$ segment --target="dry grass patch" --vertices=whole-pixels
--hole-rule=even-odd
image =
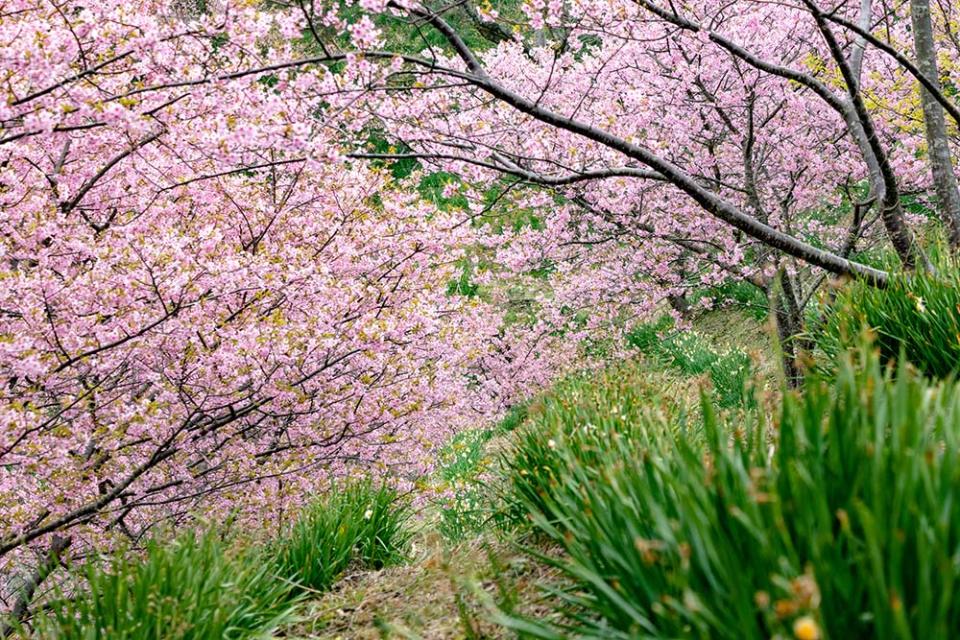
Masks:
[[[491,621],[491,614],[498,605],[515,603],[517,610],[527,616],[540,617],[553,615],[552,608],[537,585],[559,579],[556,572],[519,553],[511,544],[488,538],[480,538],[451,547],[433,530],[419,535],[415,541],[412,560],[404,566],[347,574],[331,591],[305,606],[305,620],[289,631],[287,637],[303,640],[371,640],[385,638],[425,640],[488,640],[513,637],[511,633]]]

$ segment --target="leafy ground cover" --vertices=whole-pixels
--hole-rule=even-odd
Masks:
[[[142,556],[116,555],[107,559],[91,559],[79,573],[84,585],[77,593],[61,592],[48,606],[49,615],[39,616],[35,637],[53,640],[161,640],[167,638],[186,638],[205,640],[267,637],[294,619],[300,601],[291,582],[278,579],[269,562],[263,562],[254,549],[239,551],[229,548],[213,531],[198,535],[191,532],[165,543],[150,542]]]
[[[564,550],[558,559],[530,550],[531,556],[559,569],[575,586],[554,592],[562,623],[508,615],[504,621],[518,632],[543,638],[627,638],[650,637],[753,638],[947,637],[960,621],[960,604],[950,595],[960,574],[955,555],[960,536],[960,442],[960,397],[956,383],[930,383],[904,364],[896,370],[884,367],[872,346],[843,356],[834,380],[809,380],[802,394],[786,394],[779,406],[719,415],[705,396],[700,417],[662,410],[671,399],[644,393],[618,375],[574,390],[561,389],[548,412],[519,438],[507,471],[516,507],[529,517],[536,532]]]
[[[696,331],[675,329],[672,317],[664,316],[657,321],[641,325],[633,329],[628,338],[628,342],[641,353],[665,366],[674,368],[685,376],[706,375],[715,388],[714,400],[722,407],[733,407],[752,402],[749,383],[753,374],[751,359],[743,349],[737,346],[718,347]]]
[[[858,283],[852,283],[838,292],[835,301],[820,312],[826,316],[822,331],[817,332],[818,342],[825,355],[823,362],[830,366],[842,351],[857,341],[862,330],[870,332],[885,360],[892,361],[904,357],[928,376],[939,378],[955,375],[960,368],[960,271],[948,259],[941,259],[936,272],[920,271],[916,273],[897,275],[884,290],[875,290]]]
[[[304,601],[328,590],[349,569],[378,569],[404,560],[410,547],[409,502],[391,488],[366,481],[353,481],[334,487],[302,512],[296,522],[278,538],[252,545],[248,539],[232,539],[212,528],[200,534],[190,531],[171,539],[159,535],[138,554],[120,550],[107,557],[92,557],[74,568],[29,626],[17,630],[20,635],[46,639],[159,640],[178,638],[196,640],[268,638],[301,619]]]

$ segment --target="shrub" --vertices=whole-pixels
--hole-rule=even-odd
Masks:
[[[282,536],[270,546],[269,554],[277,568],[277,572],[303,589],[320,592],[328,590],[339,576],[352,564],[369,568],[380,568],[402,559],[411,535],[408,525],[410,506],[394,489],[386,485],[375,485],[367,480],[333,487],[322,498],[305,509],[295,524]]]
[[[518,462],[509,471],[516,502],[526,509],[539,531],[566,552],[560,559],[543,557],[575,582],[574,588],[558,591],[565,622],[553,624],[504,616],[503,623],[538,638],[601,638],[678,637],[756,639],[776,637],[889,638],[944,638],[960,627],[960,598],[953,597],[960,569],[960,390],[954,382],[931,385],[902,365],[895,377],[872,351],[862,350],[857,357],[844,357],[832,385],[811,380],[802,395],[786,394],[775,426],[768,423],[760,409],[745,412],[729,424],[704,401],[702,437],[670,438],[671,424],[654,413],[638,413],[629,438],[604,436],[604,450],[583,453],[573,446],[558,447],[561,472],[539,477],[535,487]],[[538,460],[543,444],[531,435],[519,443],[518,459]],[[558,407],[553,418],[570,430],[578,409]]]
[[[290,583],[277,579],[270,566],[263,563],[251,552],[234,553],[215,534],[190,534],[179,536],[172,544],[149,543],[142,558],[129,554],[93,559],[82,568],[81,577],[87,581],[87,587],[71,598],[60,592],[36,622],[36,638],[86,640],[211,640],[271,637],[273,631],[293,619],[298,602]]]
[[[936,274],[922,272],[896,275],[886,289],[879,289],[860,283],[851,283],[841,290],[829,312],[824,331],[819,334],[818,341],[829,361],[856,339],[864,327],[876,333],[876,343],[885,359],[894,359],[902,354],[928,376],[942,378],[956,373],[960,368],[960,269],[943,263]]]

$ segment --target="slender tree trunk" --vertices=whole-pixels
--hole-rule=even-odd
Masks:
[[[771,290],[771,306],[774,315],[786,382],[790,388],[800,388],[804,378],[804,358],[812,347],[810,340],[804,337],[804,322],[803,313],[800,307],[796,287],[791,277],[785,270],[781,270],[778,280]]]
[[[866,46],[866,42],[865,38],[859,36],[855,39],[852,53],[850,59],[850,65],[852,73],[857,83],[858,89],[861,81],[863,59]],[[870,30],[872,11],[872,0],[861,0],[860,11],[857,24],[860,28],[868,31]]]
[[[927,89],[921,87],[921,105],[923,110],[930,166],[941,217],[947,226],[951,248],[956,249],[960,246],[960,194],[952,162],[943,109],[941,105]],[[939,88],[939,77],[929,0],[910,0],[914,47],[918,68],[931,84]]]
[[[782,291],[775,291],[773,295],[773,308],[784,374],[788,387],[795,388],[800,387],[801,377],[796,356],[794,343],[792,339],[789,315]]]

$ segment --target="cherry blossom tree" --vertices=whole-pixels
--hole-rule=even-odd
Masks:
[[[889,247],[907,268],[928,266],[922,242],[928,208],[957,243],[953,169],[959,109],[952,97],[959,49],[952,3],[793,2],[699,0],[681,7],[648,0],[528,0],[518,4],[424,4],[410,0],[333,2],[7,0],[0,4],[2,90],[0,134],[0,555],[7,571],[39,553],[29,593],[64,551],[108,547],[117,537],[138,540],[160,526],[237,512],[245,522],[277,526],[297,503],[358,464],[414,483],[428,471],[432,449],[449,431],[490,416],[571,366],[584,366],[592,345],[669,302],[682,311],[689,289],[736,279],[771,295],[791,378],[796,376],[806,306],[831,274],[884,285],[889,273],[867,260],[864,249]],[[441,193],[426,197],[423,186],[441,178]],[[451,281],[483,293],[451,291]]]
[[[954,238],[953,171],[956,129],[948,130],[938,109],[949,114],[956,126],[957,105],[941,88],[951,86],[957,51],[950,5],[923,14],[924,0],[908,5],[885,6],[878,2],[693,2],[681,8],[648,0],[547,2],[531,0],[502,16],[490,5],[463,7],[462,3],[365,2],[366,12],[346,27],[368,65],[382,60],[383,77],[371,80],[363,107],[403,150],[391,155],[357,146],[354,156],[412,157],[468,179],[479,194],[497,179],[525,187],[513,204],[536,206],[546,190],[554,194],[545,230],[510,240],[532,269],[536,264],[571,265],[563,288],[580,300],[561,299],[567,308],[642,300],[644,309],[663,297],[675,301],[685,288],[733,278],[757,284],[771,296],[788,357],[804,328],[804,309],[829,274],[861,278],[882,286],[888,273],[853,257],[866,247],[887,244],[907,268],[930,266],[916,235],[925,230],[916,205],[932,210]],[[387,52],[400,31],[414,44]],[[939,79],[931,55],[942,63]],[[477,17],[464,23],[458,12]],[[473,33],[477,20],[488,28]]]
[[[330,121],[352,126],[347,112],[366,82],[364,66],[303,56],[300,13],[242,1],[206,4],[14,0],[0,4],[3,81],[0,124],[0,570],[23,573],[22,588],[7,601],[17,615],[62,553],[109,549],[118,538],[135,544],[161,527],[231,516],[273,531],[298,504],[325,489],[333,476],[357,472],[382,474],[411,485],[428,473],[436,448],[451,432],[495,415],[566,365],[562,349],[547,353],[551,337],[538,328],[503,330],[501,309],[490,302],[448,292],[476,235],[459,210],[445,211],[417,193],[418,172],[405,178],[342,156]]]

